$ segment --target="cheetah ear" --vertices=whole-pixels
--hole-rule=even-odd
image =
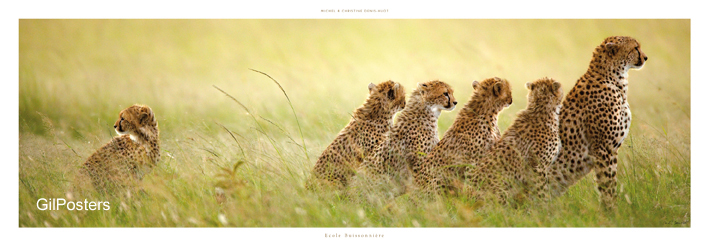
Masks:
[[[376,85],[372,83],[371,82],[368,86],[368,90],[369,90],[371,94],[372,90],[372,89],[376,87]]]
[[[526,88],[529,90],[532,90],[534,86],[535,85],[531,82],[527,82],[526,84]]]
[[[498,82],[494,84],[492,89],[493,95],[493,96],[497,97],[501,95],[502,87],[502,83]]]
[[[147,107],[142,109],[139,115],[139,121],[144,123],[145,124],[149,123],[149,121],[152,121],[153,117],[153,113],[151,108]]]
[[[387,95],[388,99],[393,101],[395,99],[397,86],[396,84],[393,88],[388,90]]]
[[[479,82],[476,80],[472,82],[472,86],[474,90],[477,90],[479,87]]]
[[[397,83],[396,82],[393,88],[389,90],[388,95],[388,96],[390,100],[394,100],[395,99],[399,89],[399,84]]]
[[[423,83],[419,83],[418,86],[421,90],[421,93],[422,95],[425,94],[426,91],[422,89],[429,87],[428,86],[428,85]]]
[[[554,82],[552,85],[553,90],[555,91],[559,90],[560,87],[561,89],[561,83],[559,82]]]
[[[616,43],[610,42],[609,42],[604,45],[606,50],[607,50],[609,55],[612,56],[614,56],[615,55],[619,48],[619,47]]]

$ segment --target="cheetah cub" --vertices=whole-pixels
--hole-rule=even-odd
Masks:
[[[131,182],[138,181],[154,167],[160,159],[159,134],[158,123],[150,107],[136,104],[121,111],[114,127],[119,136],[114,137],[111,141],[100,148],[89,157],[84,164],[81,172],[89,177],[95,188],[102,192],[127,185]]]
[[[348,179],[355,174],[354,170],[359,167],[363,160],[373,154],[374,152],[384,140],[385,133],[389,131],[393,124],[393,115],[405,107],[405,92],[403,86],[392,81],[388,81],[377,84],[369,84],[369,96],[363,105],[355,110],[349,123],[339,133],[332,143],[322,153],[312,171],[312,177],[306,186],[310,189],[314,188],[315,182],[332,184],[340,188],[347,186]]]
[[[563,96],[563,90],[560,83],[550,78],[544,78],[525,84],[529,91],[527,108],[519,113],[513,124],[509,127],[487,155],[475,166],[466,167],[465,177],[468,182],[465,192],[467,194],[473,194],[479,198],[490,195],[504,204],[511,198],[524,199],[527,195],[545,197],[546,177],[545,169],[556,159],[560,151],[561,143],[558,135],[559,123],[559,112]]]
[[[436,80],[420,84],[412,93],[404,108],[399,115],[393,128],[386,135],[384,142],[374,155],[364,161],[358,172],[362,174],[355,177],[365,182],[357,185],[361,187],[368,183],[379,187],[384,183],[386,192],[395,195],[404,193],[411,178],[410,168],[419,165],[439,140],[438,136],[437,121],[442,110],[453,110],[457,103],[453,93],[453,89],[446,83]]]
[[[508,81],[496,77],[483,80],[482,82],[474,81],[472,85],[474,92],[467,104],[460,112],[454,122],[431,152],[420,165],[415,165],[412,170],[416,186],[429,193],[438,193],[444,186],[449,191],[453,191],[451,180],[462,180],[463,166],[477,163],[500,137],[500,132],[497,124],[498,114],[512,103],[511,89]]]

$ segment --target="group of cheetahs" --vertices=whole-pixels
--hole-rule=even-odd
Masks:
[[[452,125],[439,141],[437,121],[442,110],[451,111],[458,105],[453,90],[447,83],[436,80],[418,84],[406,101],[403,85],[392,81],[368,85],[369,95],[364,104],[355,110],[350,121],[319,157],[306,184],[309,189],[326,186],[342,189],[352,186],[380,187],[395,196],[408,192],[419,191],[429,194],[453,194],[505,202],[529,197],[546,199],[561,194],[593,169],[603,205],[612,206],[616,195],[617,152],[629,130],[631,119],[630,109],[627,101],[628,70],[641,68],[647,59],[636,40],[630,37],[616,36],[607,38],[595,50],[587,71],[564,98],[562,84],[551,78],[543,78],[525,84],[529,91],[526,109],[518,113],[514,123],[502,134],[497,125],[498,114],[512,103],[511,87],[507,80],[495,77],[472,82],[473,94],[458,115]],[[134,105],[120,112],[119,119],[113,127],[120,134],[89,157],[80,172],[99,190],[105,190],[116,184],[123,186],[140,180],[160,161],[159,133],[158,124],[152,109],[144,105]]]
[[[561,194],[593,169],[603,205],[612,206],[616,195],[617,152],[629,130],[631,118],[627,97],[628,73],[629,69],[640,69],[648,58],[640,49],[640,43],[631,37],[616,36],[607,38],[595,50],[587,71],[564,98],[561,83],[551,78],[543,78],[525,84],[529,91],[526,109],[520,112],[512,125],[502,135],[497,124],[498,114],[513,102],[509,81],[497,77],[472,82],[473,94],[442,139],[438,138],[437,120],[442,110],[453,110],[457,103],[450,85],[437,80],[419,84],[405,102],[403,85],[390,81],[369,85],[369,96],[363,105],[355,110],[350,122],[324,151],[313,168],[312,177],[305,185],[311,189],[325,185],[342,189],[347,187],[378,186],[394,196],[411,191],[419,191],[429,194],[449,193],[485,199],[490,198],[503,203],[530,197],[545,199]],[[399,111],[395,124],[392,116]]]

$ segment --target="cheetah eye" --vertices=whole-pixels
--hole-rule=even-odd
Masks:
[[[122,120],[120,121],[124,121],[124,118],[123,117],[119,118]]]
[[[636,53],[637,52],[638,55],[640,55],[639,47],[636,46],[634,49]],[[634,52],[632,50],[628,52],[628,56],[629,55]]]
[[[448,92],[444,92],[443,95],[447,97],[448,97],[449,93],[448,95]]]

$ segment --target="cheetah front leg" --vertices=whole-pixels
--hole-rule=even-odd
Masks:
[[[617,182],[617,149],[598,147],[594,149],[596,159],[593,166],[596,174],[596,178],[597,188],[601,196],[601,201],[605,208],[610,209],[614,207],[617,194],[616,192]]]

